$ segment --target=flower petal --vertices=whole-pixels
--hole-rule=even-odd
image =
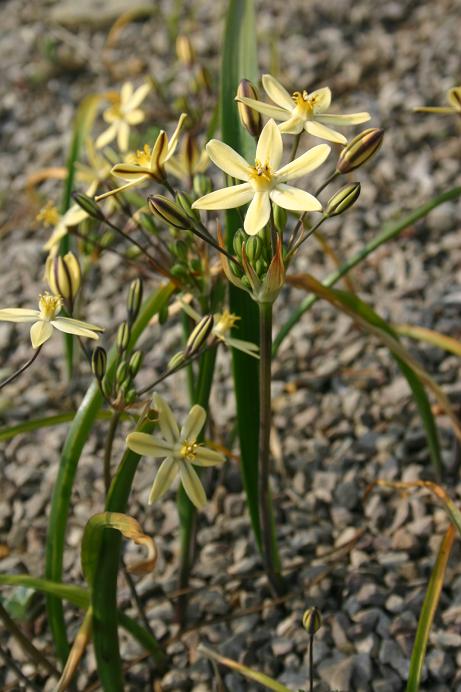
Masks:
[[[61,222],[67,227],[76,225],[88,217],[88,213],[81,208],[77,204],[71,206],[61,219]]]
[[[136,89],[133,94],[129,100],[129,107],[132,109],[136,109],[142,102],[144,100],[151,89],[150,84],[146,83]]]
[[[118,177],[128,181],[142,179],[150,174],[149,168],[136,164],[122,163],[114,165],[111,171],[112,174]]]
[[[182,113],[178,121],[177,127],[168,142],[168,152],[165,158],[165,162],[173,155],[176,149],[178,141],[180,131],[182,127],[184,121],[187,117],[187,113]]]
[[[117,140],[117,144],[121,152],[127,152],[129,145],[129,126],[126,122],[120,121],[118,125]]]
[[[449,102],[456,111],[459,112],[461,111],[461,86],[456,86],[448,90],[447,98]]]
[[[249,235],[255,235],[268,223],[270,216],[270,199],[268,191],[262,192],[255,192],[246,214],[244,222],[244,230]]]
[[[191,462],[195,465],[202,467],[207,467],[216,465],[225,462],[225,457],[223,454],[209,448],[205,447],[198,446],[195,451],[195,459]]]
[[[139,124],[144,121],[145,115],[143,111],[139,109],[137,109],[127,113],[125,116],[125,121],[130,125],[135,125]]]
[[[277,120],[283,120],[290,117],[291,111],[284,108],[280,108],[279,106],[275,106],[253,99],[246,97],[236,97],[235,100],[244,104],[261,113]]]
[[[313,109],[314,113],[321,113],[327,110],[331,103],[331,91],[328,87],[324,87],[309,93],[309,98],[313,104]]]
[[[178,441],[179,437],[179,430],[178,425],[169,405],[167,403],[159,394],[155,393],[153,397],[153,403],[159,414],[159,425],[163,435],[168,442],[174,443]]]
[[[59,316],[57,319],[61,321],[66,321],[70,320],[72,323],[77,325],[85,329],[89,329],[96,332],[104,332],[104,328],[94,324],[72,318],[63,317]]]
[[[138,432],[133,432],[128,435],[126,439],[126,444],[129,449],[140,455],[156,458],[168,457],[173,451],[173,445],[169,442],[146,433]]]
[[[120,99],[121,103],[125,106],[128,104],[131,99],[133,95],[133,85],[129,82],[125,82],[122,86],[120,92]]]
[[[213,163],[230,176],[241,180],[248,181],[250,177],[250,167],[246,160],[226,144],[218,140],[214,139],[207,144],[206,149],[208,155]]]
[[[206,195],[196,201],[192,204],[192,208],[211,210],[215,210],[228,209],[238,207],[248,203],[252,198],[254,193],[249,183],[242,184],[217,190]]]
[[[20,308],[7,308],[3,309],[0,309],[0,321],[5,321],[18,323],[22,323],[31,322],[37,320],[40,316],[40,312],[36,310]]]
[[[303,154],[284,166],[275,173],[276,177],[284,182],[302,176],[314,170],[324,163],[330,152],[330,146],[326,144],[320,144],[310,149]]]
[[[203,487],[197,474],[190,463],[184,462],[180,462],[179,465],[181,481],[185,491],[191,501],[198,509],[202,509],[206,504],[207,499]]]
[[[194,405],[191,409],[181,429],[180,436],[181,440],[187,440],[190,444],[195,442],[205,423],[207,415],[205,409],[199,405]]]
[[[262,84],[267,94],[271,99],[275,103],[279,106],[284,108],[290,111],[294,109],[294,103],[292,98],[288,91],[270,74],[264,74],[262,77]]]
[[[174,480],[178,470],[178,463],[174,457],[167,457],[162,463],[159,468],[156,475],[149,495],[148,502],[149,505],[159,499],[171,486]]]
[[[39,320],[33,324],[30,330],[31,343],[34,349],[38,348],[40,346],[44,343],[51,337],[53,333],[53,329],[52,324],[48,321],[43,320]]]
[[[116,137],[117,131],[117,126],[113,123],[109,128],[99,135],[95,143],[97,149],[102,148],[108,144]]]
[[[61,317],[59,316],[51,321],[51,325],[62,332],[83,337],[95,339],[99,339],[99,336],[96,332],[89,328],[91,325],[86,326],[85,324],[71,318]]]
[[[270,192],[270,197],[274,203],[283,208],[294,211],[321,211],[322,207],[321,203],[314,196],[307,192],[298,188],[280,183],[275,189]]]
[[[286,134],[291,134],[295,135],[299,134],[303,131],[304,127],[305,120],[295,115],[290,118],[284,122],[279,124],[278,127],[281,133]]]
[[[264,127],[259,138],[256,151],[256,160],[260,162],[263,166],[267,164],[274,170],[276,170],[280,164],[283,153],[283,144],[280,132],[274,120],[270,119]]]
[[[305,126],[306,131],[311,135],[337,143],[343,144],[347,144],[347,139],[342,134],[335,131],[327,127],[319,122],[311,121],[306,121]]]
[[[246,354],[259,359],[259,347],[254,343],[232,337],[226,336],[224,340],[226,344],[230,347],[241,351]]]
[[[351,125],[360,124],[368,121],[372,118],[368,112],[358,112],[360,113],[343,114],[345,115],[335,114],[319,114],[315,116],[316,120],[327,125]]]

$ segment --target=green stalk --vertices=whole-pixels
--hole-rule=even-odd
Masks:
[[[178,491],[177,503],[180,525],[180,556],[179,579],[179,590],[187,589],[195,551],[197,523],[197,511],[185,492],[181,484]],[[195,398],[191,403],[199,404],[208,411],[209,400],[214,373],[217,351],[217,346],[205,352],[201,358]],[[177,614],[178,620],[182,625],[184,621],[187,596],[178,598]],[[200,435],[199,441],[203,438],[203,434]]]
[[[276,540],[270,485],[270,435],[272,415],[271,408],[271,375],[272,353],[272,303],[259,303],[260,346],[259,373],[259,400],[260,404],[259,445],[259,506],[262,541],[262,554],[267,576],[273,591],[276,595],[280,595],[284,589],[283,582],[280,571],[280,564]]]
[[[124,687],[122,663],[120,655],[118,635],[117,592],[117,580],[121,554],[122,536],[118,531],[105,531],[102,535],[91,595],[93,611],[93,639],[99,678],[105,692],[123,692]],[[135,473],[141,457],[127,448],[110,487],[106,503],[106,511],[125,513]],[[151,433],[155,424],[150,420],[145,419],[136,427],[139,432]],[[167,659],[159,647],[159,652],[155,659],[161,668]]]
[[[251,162],[255,156],[255,143],[253,139],[241,125],[236,104],[234,99],[240,80],[244,78],[256,82],[258,78],[256,33],[255,28],[255,13],[253,0],[229,0],[224,36],[221,75],[220,103],[222,139]],[[256,360],[233,348],[233,374],[241,458],[240,468],[253,530],[258,547],[261,547],[261,537],[258,504],[258,433],[259,423],[256,412],[259,408],[258,399],[258,366]],[[230,310],[241,318],[233,335],[237,337],[257,344],[259,336],[258,331],[258,312],[256,304],[246,293],[230,284],[229,289]],[[233,253],[232,242],[234,234],[242,226],[238,212],[231,210],[226,213],[226,226],[228,250]]]
[[[323,281],[323,285],[329,287],[334,285],[353,268],[380,246],[399,235],[405,229],[423,218],[438,206],[448,201],[454,200],[461,196],[461,187],[458,186],[433,198],[426,203],[397,222],[386,225],[380,233],[357,253],[343,264],[339,269],[332,273]],[[273,356],[277,353],[283,341],[305,312],[309,310],[319,299],[317,295],[311,295],[304,299],[286,322],[280,329],[273,343]]]
[[[58,474],[53,490],[47,541],[45,575],[47,579],[57,582],[62,582],[64,544],[72,490],[79,460],[84,446],[90,434],[102,403],[102,398],[97,383],[92,382],[72,422],[62,452]],[[48,596],[47,601],[48,618],[58,657],[64,665],[69,649],[62,603],[56,596]],[[154,314],[158,312],[174,291],[174,286],[168,282],[152,294],[144,304],[140,314],[133,326],[130,347],[133,347]],[[117,351],[112,348],[108,360],[108,374],[113,373],[116,365]]]

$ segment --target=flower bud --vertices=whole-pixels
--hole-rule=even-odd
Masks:
[[[193,182],[193,186],[195,194],[199,197],[201,197],[211,192],[212,187],[211,182],[208,176],[202,173],[194,175]]]
[[[189,37],[185,35],[178,35],[176,41],[176,53],[179,60],[184,66],[188,67],[192,67],[195,61],[195,52]]]
[[[285,229],[287,221],[287,213],[285,209],[274,204],[274,223],[276,228],[279,233],[283,233]]]
[[[92,358],[91,365],[93,373],[97,380],[101,382],[104,376],[106,371],[107,361],[107,353],[103,347],[98,346],[94,350],[92,354]]]
[[[136,377],[141,367],[143,358],[143,354],[140,350],[133,352],[128,363],[128,369],[130,374],[132,378]]]
[[[121,354],[123,352],[127,349],[130,337],[130,329],[127,322],[125,321],[120,324],[117,333],[116,342],[117,348]]]
[[[138,316],[142,301],[143,291],[143,285],[141,279],[137,277],[130,285],[127,303],[128,316],[128,320],[130,324],[134,322]]]
[[[192,135],[190,133],[186,133],[183,138],[181,150],[186,164],[189,176],[191,176],[200,158],[200,154],[196,138]]]
[[[341,214],[352,206],[359,197],[361,189],[360,183],[356,182],[344,186],[337,191],[330,199],[327,204],[324,214],[325,216],[330,217]]]
[[[337,162],[336,171],[342,174],[348,173],[364,164],[368,159],[372,157],[382,144],[384,134],[384,130],[376,128],[369,128],[360,133],[348,143],[346,147],[342,150]]]
[[[250,98],[254,100],[258,100],[258,94],[253,84],[248,79],[242,79],[239,84],[237,90],[237,102],[238,110],[241,122],[250,134],[252,136],[256,138],[260,136],[262,129],[262,117],[260,113],[244,103],[241,103],[238,99],[242,97]]]
[[[105,216],[100,208],[93,198],[85,194],[81,193],[74,193],[73,197],[78,206],[79,206],[87,213],[89,217],[101,221],[105,221]]]
[[[246,240],[247,236],[243,230],[244,229],[238,229],[235,234],[233,238],[233,248],[236,255],[240,260],[242,254],[242,245]]]
[[[185,355],[189,356],[197,352],[206,342],[213,328],[214,322],[213,315],[210,314],[203,317],[192,331],[186,343]]]
[[[302,622],[304,627],[309,635],[313,636],[320,628],[322,624],[321,614],[318,608],[314,606],[306,610],[303,616]]]
[[[59,295],[66,301],[72,303],[79,289],[81,281],[81,272],[78,260],[71,251],[62,257],[58,255],[48,257],[46,264],[45,272],[46,278],[51,290],[55,295]]]
[[[128,366],[126,362],[122,361],[124,362],[119,363],[119,364],[116,371],[115,380],[118,387],[119,387],[123,384],[126,379],[128,374],[129,374],[128,370]]]
[[[189,229],[192,221],[187,216],[179,205],[162,195],[155,195],[148,198],[149,207],[152,213],[169,225],[179,229]]]
[[[168,370],[173,370],[180,366],[186,360],[186,356],[184,352],[182,351],[181,351],[172,356],[172,357],[168,363]]]
[[[262,251],[262,239],[258,236],[252,236],[246,240],[245,247],[246,254],[249,261],[253,264],[257,261],[260,256]]]
[[[204,66],[200,65],[197,70],[195,81],[195,87],[197,91],[203,90],[208,94],[212,94],[212,81],[210,73],[208,69]]]

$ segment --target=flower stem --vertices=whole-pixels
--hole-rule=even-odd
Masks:
[[[272,589],[276,595],[281,595],[285,591],[280,569],[274,526],[272,503],[269,480],[270,472],[270,440],[271,418],[271,384],[272,342],[272,303],[259,303],[260,345],[259,377],[260,411],[259,444],[259,508],[262,539],[262,553],[266,573]]]
[[[33,355],[26,363],[13,373],[6,379],[0,383],[0,391],[4,387],[9,384],[22,374],[29,366],[31,366],[38,356],[41,350],[42,346],[39,346],[35,351]]]

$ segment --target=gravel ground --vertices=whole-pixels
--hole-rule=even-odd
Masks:
[[[294,690],[308,687],[307,638],[301,626],[302,611],[315,604],[324,616],[315,646],[316,689],[385,692],[403,690],[419,612],[441,537],[449,524],[444,511],[422,492],[403,497],[388,491],[374,491],[365,503],[364,490],[372,479],[409,480],[433,478],[425,437],[407,386],[385,348],[352,328],[349,320],[320,302],[291,332],[274,367],[274,490],[282,557],[291,587],[287,600],[273,604],[253,543],[238,470],[229,462],[200,518],[197,559],[191,584],[190,631],[180,635],[173,620],[178,528],[173,496],[149,509],[145,502],[153,473],[148,459],[141,463],[128,511],[157,539],[161,557],[155,573],[137,582],[153,629],[172,655],[173,667],[155,690],[220,690],[212,666],[195,651],[199,641],[269,674]],[[374,116],[371,125],[386,128],[385,144],[377,160],[356,175],[363,187],[357,209],[328,225],[327,234],[341,257],[349,257],[391,220],[459,181],[459,129],[453,119],[412,113],[413,105],[444,104],[446,90],[460,81],[459,33],[461,6],[459,0],[385,2],[326,0],[257,3],[261,73],[278,64],[283,83],[309,87],[331,85],[339,112],[367,109]],[[27,186],[28,176],[41,168],[63,165],[74,109],[85,94],[149,74],[162,75],[174,59],[162,22],[152,19],[127,26],[114,48],[104,48],[108,29],[120,10],[134,3],[110,0],[91,13],[89,3],[10,0],[2,5],[0,56],[2,66],[0,180],[0,287],[2,306],[33,305],[41,284],[44,232],[33,220],[41,201]],[[446,204],[370,257],[352,276],[358,292],[386,319],[432,327],[458,339],[461,334],[461,202]],[[16,437],[1,448],[0,571],[42,574],[48,506],[67,426]],[[49,342],[39,365],[0,394],[0,414],[6,425],[70,408],[79,402],[89,377],[86,370],[71,391],[65,381],[61,340]],[[455,543],[423,673],[424,691],[461,690],[461,574],[459,545]],[[75,486],[65,560],[66,582],[82,583],[78,552],[87,517],[101,510],[104,494],[101,455],[105,426],[100,422],[82,457]],[[108,325],[121,318],[121,293],[133,275],[112,256],[105,255],[85,318]],[[202,1],[179,24],[190,35],[199,56],[214,68],[221,34],[222,4]],[[461,403],[459,361],[436,348],[411,344],[410,349],[446,391],[458,411]],[[219,354],[217,385],[212,392],[212,409],[218,439],[233,417],[228,354]],[[27,331],[21,326],[0,325],[1,373],[29,358]],[[447,485],[452,498],[460,498],[459,451],[446,417],[438,415]],[[146,342],[151,345],[149,363],[162,364],[178,343],[179,329],[153,329]],[[323,277],[333,267],[314,243],[299,258],[297,268]],[[40,598],[37,619],[24,625],[37,647],[51,650]],[[188,407],[184,381],[180,377],[160,390],[181,411]],[[145,660],[129,666],[126,690],[147,689]],[[35,670],[17,644],[4,633],[0,641],[29,677]],[[275,323],[281,324],[303,295],[292,288],[279,300]],[[95,681],[94,656],[90,651],[78,674],[78,690]],[[224,669],[223,682],[233,692],[257,689]],[[124,659],[133,661],[143,652],[122,634]],[[3,689],[21,689],[13,672],[0,668]],[[59,185],[49,180],[40,187],[41,195],[58,195]],[[120,600],[133,615],[126,582],[120,581]],[[79,614],[72,612],[68,622],[75,633]],[[116,441],[114,458],[120,457],[123,437]],[[169,15],[173,2],[156,3]],[[177,97],[184,85],[172,85]]]

